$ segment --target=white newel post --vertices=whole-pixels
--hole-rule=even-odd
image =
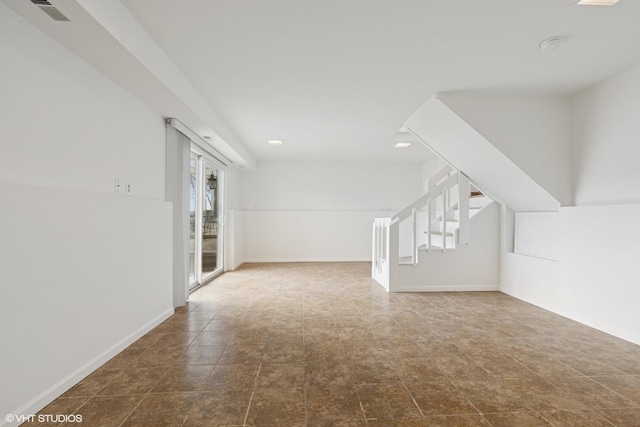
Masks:
[[[463,173],[459,173],[458,186],[459,186],[458,191],[459,200],[458,204],[459,208],[459,220],[458,243],[462,245],[468,245],[470,241],[469,212],[470,183],[468,178]]]
[[[388,263],[388,286],[387,288],[389,292],[394,292],[398,289],[399,265],[399,221],[392,221],[388,229]]]

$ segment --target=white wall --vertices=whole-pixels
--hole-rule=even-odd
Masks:
[[[171,274],[171,205],[163,201],[0,183],[0,233],[2,240],[0,247],[0,340],[4,344],[0,356],[0,412],[4,414],[33,414],[136,339],[173,313]]]
[[[241,204],[244,220],[244,253],[246,261],[350,261],[371,259],[371,227],[375,217],[389,216],[419,196],[422,191],[422,172],[420,164],[396,164],[297,162],[266,162],[260,164],[257,170],[242,172]]]
[[[299,262],[318,261],[322,262],[335,261],[371,261],[372,225],[376,217],[383,217],[389,212],[345,211],[242,211],[244,222],[244,241],[246,261],[253,262]]]
[[[427,181],[448,164],[439,157],[435,157],[430,159],[422,164],[422,174],[423,190],[427,190]]]
[[[514,219],[514,238],[512,251],[518,254],[525,255],[557,261],[559,256],[557,251],[558,247],[557,239],[560,232],[562,231],[558,222],[558,217],[557,212],[516,212]]]
[[[164,202],[164,176],[165,136],[163,118],[150,110],[0,3],[0,55],[2,62],[0,69],[0,190],[0,340],[4,343],[0,358],[0,413],[33,414],[136,338],[173,312],[171,301],[171,206]],[[131,181],[134,196],[113,195],[113,181],[115,177]]]
[[[572,157],[574,161],[575,201],[577,205],[640,203],[640,169],[637,164],[640,156],[640,65],[575,96],[572,101],[574,116],[573,124],[574,142]]]
[[[93,69],[0,3],[0,28],[12,37],[0,38],[0,51],[2,59],[0,70],[0,130],[0,181],[25,183],[34,185],[109,193],[113,193],[113,180],[117,177],[131,181],[135,197],[164,199],[165,132],[163,119]]]
[[[571,179],[571,155],[570,121],[571,113],[569,99],[561,96],[537,96],[494,94],[480,94],[451,92],[439,94],[439,98],[466,122],[498,149],[536,182],[565,206],[573,205]]]
[[[637,242],[640,237],[640,205],[611,205],[561,208],[554,216],[556,234],[551,234],[539,228],[548,226],[549,217],[544,222],[528,221],[521,224],[523,234],[538,235],[537,247],[547,247],[547,253],[537,253],[546,259],[502,252],[501,291],[580,322],[636,343],[640,344],[640,276],[637,265],[640,255]],[[605,225],[615,223],[615,232]]]
[[[456,249],[443,252],[435,249],[428,252],[419,250],[419,262],[418,266],[406,265],[396,265],[392,259],[390,269],[396,278],[390,287],[392,292],[464,291],[477,291],[498,290],[500,277],[500,215],[497,203],[491,203],[470,219],[470,229],[471,239],[469,245],[457,245]]]
[[[225,270],[233,270],[240,266],[245,260],[244,243],[244,213],[240,209],[242,189],[241,188],[241,173],[239,168],[230,168],[225,173],[225,194],[226,198],[225,203],[225,244],[226,248],[225,253]]]
[[[522,225],[521,235],[535,236],[536,255],[557,260],[552,261],[515,254],[504,248],[502,252],[501,290],[529,302],[631,341],[640,344],[640,273],[637,267],[640,251],[637,244],[640,239],[640,204],[640,169],[636,166],[640,154],[640,121],[640,66],[574,96],[572,100],[573,157],[574,161],[575,201],[579,206],[563,208],[554,218],[556,234],[538,232],[539,222],[534,220]],[[503,230],[503,242],[509,230]]]
[[[288,162],[261,162],[256,171],[246,171],[242,173],[241,206],[242,210],[319,210],[396,211],[409,203],[422,192],[421,179],[421,164],[367,163]]]

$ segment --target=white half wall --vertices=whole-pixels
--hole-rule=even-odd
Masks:
[[[573,96],[571,100],[572,114],[572,152],[576,206],[562,209],[556,214],[540,220],[527,214],[519,214],[521,220],[516,228],[516,241],[525,242],[525,252],[535,254],[538,258],[521,255],[502,249],[501,290],[526,301],[640,345],[640,275],[637,265],[640,255],[638,243],[640,239],[640,169],[636,166],[640,155],[640,67],[636,67]],[[505,227],[502,233],[510,233],[509,227]],[[507,242],[507,234],[503,234],[503,242]],[[549,233],[549,225],[556,231]]]
[[[226,214],[225,223],[226,230],[225,239],[226,250],[225,253],[225,270],[234,270],[244,263],[246,258],[245,253],[245,235],[244,224],[245,212],[234,210],[227,210]]]
[[[387,217],[422,194],[422,168],[420,164],[367,163],[281,162],[261,163],[258,170],[241,172],[240,204],[241,210],[233,213],[234,226],[237,230],[241,220],[244,261],[265,262],[304,261],[371,261],[371,228],[375,217]]]
[[[419,262],[417,266],[405,265],[394,265],[392,260],[391,268],[398,279],[390,288],[391,292],[465,291],[494,291],[499,289],[500,271],[500,215],[498,203],[491,203],[470,219],[471,240],[469,245],[458,245],[455,250],[449,250],[445,252],[435,249],[429,252],[419,250]]]
[[[172,296],[171,205],[161,201],[0,183],[0,233],[2,240],[0,247],[0,326],[0,337],[3,347],[0,357],[0,414],[33,414],[173,313]]]
[[[242,175],[239,168],[230,168],[225,171],[225,215],[224,219],[225,233],[225,270],[234,270],[240,266],[245,260],[244,245],[244,212],[240,209],[242,192],[241,185]]]
[[[171,205],[165,202],[165,127],[160,116],[0,3],[0,130],[0,295],[0,338],[4,346],[0,354],[0,414],[33,414],[172,313]],[[115,178],[131,184],[133,195],[114,194]]]
[[[537,228],[548,226],[549,218],[541,222],[534,220],[521,222],[517,232],[537,237],[538,258],[502,251],[501,291],[528,302],[640,345],[640,277],[637,266],[640,255],[640,250],[637,243],[640,236],[640,205],[619,205],[614,206],[593,206],[561,208],[554,216],[556,235]],[[547,253],[541,253],[540,248],[548,247]]]
[[[558,249],[557,237],[560,231],[558,221],[558,216],[556,212],[540,212],[536,213],[525,212],[521,213],[515,213],[513,252],[522,255],[526,255],[556,261],[558,260],[557,247]]]

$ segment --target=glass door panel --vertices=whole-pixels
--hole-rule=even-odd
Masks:
[[[198,283],[198,279],[196,275],[196,238],[197,240],[196,231],[196,204],[198,191],[197,190],[197,166],[198,160],[196,156],[192,155],[190,162],[189,204],[190,222],[189,230],[190,236],[189,261],[189,287],[192,288]]]
[[[223,272],[222,243],[222,228],[219,223],[223,217],[219,214],[222,210],[223,173],[214,162],[206,159],[204,155],[194,150],[192,154],[190,170],[190,187],[189,191],[190,199],[190,241],[189,264],[189,285],[191,290]]]
[[[216,167],[205,160],[204,163],[204,187],[202,203],[203,207],[202,216],[203,222],[202,259],[202,273],[204,277],[217,270],[219,266],[218,259],[218,202],[217,198],[218,184],[218,171]]]

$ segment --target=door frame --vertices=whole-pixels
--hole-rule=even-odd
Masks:
[[[224,221],[225,180],[226,165],[222,163],[199,144],[192,140],[191,149],[191,158],[196,158],[196,191],[195,236],[195,282],[190,282],[188,285],[190,293],[217,277],[224,272],[224,265],[225,255],[224,251],[225,225]],[[215,270],[204,275],[202,270],[203,200],[205,188],[205,161],[215,168],[218,172],[217,188],[215,202],[217,205],[217,243],[218,263]]]
[[[185,306],[188,300],[190,292],[194,291],[198,286],[190,288],[189,284],[190,258],[190,165],[192,148],[208,158],[224,176],[232,162],[214,148],[211,144],[178,120],[174,118],[165,118],[166,134],[166,201],[173,204],[173,249],[172,253],[173,273],[173,307]],[[225,218],[224,205],[220,205],[219,218],[219,227],[221,231],[221,239],[225,239]],[[221,268],[217,274],[221,274],[225,268],[224,263],[226,246],[223,242],[219,247],[222,259]],[[220,203],[224,203],[226,186],[222,178],[218,184],[222,190]],[[216,275],[205,276],[202,282],[206,283]]]

